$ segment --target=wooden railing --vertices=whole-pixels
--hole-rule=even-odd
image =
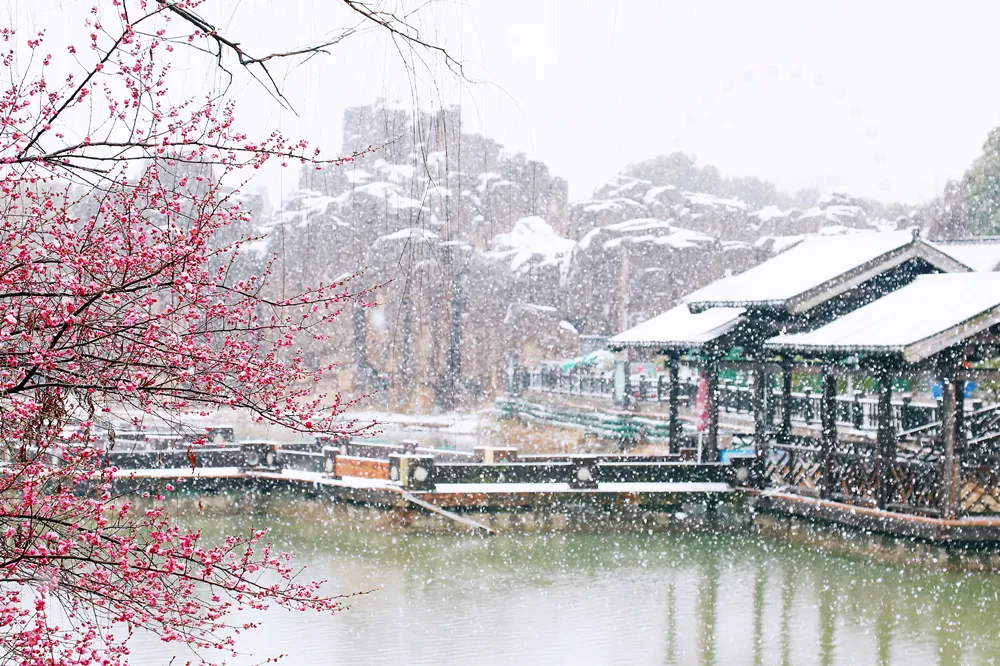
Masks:
[[[797,438],[789,442],[772,442],[767,455],[765,483],[769,486],[800,494],[863,506],[880,506],[888,510],[925,515],[939,515],[941,505],[941,467],[939,450],[899,450],[895,459],[888,464],[883,476],[880,471],[874,442],[856,441],[840,441],[830,456],[829,477],[824,475],[825,459],[818,440],[811,438]],[[879,486],[884,478],[887,485],[884,489]]]
[[[838,440],[830,456],[829,475],[824,474],[825,459],[819,439],[814,437],[797,437],[771,440],[766,453],[763,486],[863,506],[879,506],[888,510],[931,516],[941,516],[944,470],[939,423],[908,430],[906,438],[897,439],[895,457],[881,470],[876,454],[876,442],[863,440]],[[965,445],[959,455],[956,508],[959,516],[1000,515],[1000,457],[999,442],[1000,406],[978,409],[967,416]]]
[[[613,373],[567,372],[544,370],[522,371],[517,381],[521,389],[533,392],[606,399],[610,403],[614,393]],[[782,391],[774,389],[766,407],[768,426],[779,423],[786,409],[790,411],[792,424],[819,428],[821,394],[808,390],[791,393],[786,407]],[[836,397],[836,419],[838,428],[867,432],[877,432],[878,408],[877,396],[867,396],[859,391]],[[896,432],[902,435],[910,431],[940,422],[940,408],[936,402],[914,402],[909,396],[892,400],[892,421]],[[628,393],[630,399],[639,405],[665,403],[669,400],[669,375],[659,374],[655,376],[634,375],[629,378]],[[733,414],[753,417],[753,387],[723,381],[719,382],[718,398],[720,415]],[[696,403],[698,382],[687,380],[679,383],[679,403],[682,408],[690,408]],[[1000,423],[996,423],[990,432],[1000,432]],[[981,403],[972,403],[973,413],[981,407]]]
[[[421,447],[414,442],[386,443],[361,440],[342,441],[336,446],[316,440],[307,442],[284,444],[266,441],[246,441],[220,446],[197,447],[198,467],[238,468],[242,472],[280,473],[284,470],[318,472],[334,478],[351,477],[386,481],[411,490],[432,490],[439,485],[504,483],[531,484],[567,484],[572,488],[598,488],[598,483],[720,483],[738,486],[744,483],[729,464],[683,462],[678,455],[582,454],[553,454],[519,455],[516,449],[481,447],[472,453]],[[193,465],[190,450],[110,451],[105,454],[108,464],[125,471],[133,469],[180,468]],[[414,466],[420,466],[424,472],[416,479],[404,478]]]

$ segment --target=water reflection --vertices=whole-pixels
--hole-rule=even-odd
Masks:
[[[846,557],[749,533],[536,533],[485,538],[451,534],[419,533],[396,524],[387,513],[277,498],[255,502],[252,516],[240,502],[183,521],[210,534],[277,520],[273,539],[308,563],[310,575],[329,578],[339,591],[378,590],[355,600],[350,611],[330,618],[280,612],[267,616],[263,629],[243,637],[247,654],[232,663],[255,663],[283,653],[287,664],[903,664],[993,664],[1000,656],[996,617],[1000,606],[1000,576],[988,573],[960,573],[887,564],[860,557]],[[174,650],[146,636],[136,641],[134,664],[166,664]]]

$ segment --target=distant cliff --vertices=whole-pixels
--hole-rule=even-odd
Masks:
[[[861,229],[896,228],[874,207],[843,194],[831,195],[806,208],[752,207],[743,200],[625,176],[615,177],[585,201],[569,202],[567,182],[551,174],[544,164],[507,151],[490,138],[462,132],[459,108],[417,114],[381,103],[347,109],[344,119],[344,151],[373,149],[353,164],[339,168],[302,170],[299,188],[274,212],[254,201],[256,232],[263,236],[242,252],[246,270],[258,269],[277,252],[282,284],[289,288],[337,279],[363,268],[360,285],[383,285],[372,296],[378,307],[355,306],[341,318],[331,339],[316,343],[306,354],[311,363],[339,363],[338,387],[350,392],[376,392],[373,400],[393,409],[428,409],[480,404],[503,384],[507,362],[576,355],[581,334],[611,334],[673,306],[682,295],[729,273],[742,271],[808,233],[848,233]]]

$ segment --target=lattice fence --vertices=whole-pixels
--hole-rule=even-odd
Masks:
[[[958,498],[959,512],[969,514],[1000,514],[1000,476],[995,465],[985,464],[962,465]]]
[[[776,445],[771,448],[767,462],[767,476],[772,487],[785,487],[791,491],[799,490],[812,494],[819,493],[822,477],[822,460],[820,452],[815,448],[796,446]]]
[[[923,513],[937,512],[941,504],[941,476],[940,465],[910,460],[899,459],[890,467],[892,487],[889,496],[889,502],[893,509]]]
[[[848,451],[838,450],[831,457],[831,493],[842,501],[869,503],[876,499],[878,487],[878,481],[876,463],[873,452],[855,450]]]

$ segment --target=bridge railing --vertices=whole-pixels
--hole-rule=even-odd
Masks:
[[[361,440],[339,441],[337,446],[318,439],[309,442],[284,443],[256,440],[238,442],[223,446],[208,445],[197,450],[113,451],[106,452],[107,462],[127,474],[128,469],[221,468],[237,468],[241,471],[280,473],[287,470],[317,472],[329,478],[358,477],[394,484],[405,490],[424,491],[455,484],[564,484],[557,491],[572,489],[598,489],[599,483],[672,483],[676,484],[707,483],[740,485],[732,466],[719,463],[702,464],[682,462],[678,455],[582,454],[539,454],[520,456],[515,449],[496,447],[478,447],[473,453],[421,447],[416,442],[386,443]],[[686,487],[678,492],[703,492],[697,487]]]
[[[895,457],[881,468],[876,454],[876,442],[869,440],[838,440],[830,456],[829,476],[824,479],[824,454],[818,437],[794,437],[770,441],[764,462],[764,487],[776,488],[802,495],[827,498],[836,501],[920,515],[940,516],[943,499],[943,445],[940,439],[940,429],[932,425],[911,430],[908,437],[897,439]],[[1000,437],[994,434],[968,440],[958,455],[956,508],[959,516],[1000,515]],[[974,411],[966,425],[966,434],[979,433],[1000,421],[1000,408],[992,407]]]
[[[611,403],[614,393],[613,373],[547,370],[522,371],[519,381],[522,389],[533,392],[604,399]],[[790,412],[792,423],[819,428],[821,394],[807,389],[800,392],[792,392],[786,404],[782,391],[773,389],[766,407],[768,424],[777,424],[786,410]],[[878,398],[855,390],[849,394],[838,395],[836,399],[836,419],[839,428],[871,432],[877,432],[878,412]],[[897,432],[902,433],[940,421],[940,407],[936,401],[915,401],[909,397],[893,398],[891,419]],[[636,374],[629,378],[629,398],[638,405],[654,405],[669,401],[669,378],[667,374],[648,375]],[[721,380],[718,385],[718,401],[720,414],[732,414],[753,417],[753,387],[742,384]],[[696,402],[699,382],[688,379],[679,383],[679,403],[682,408],[691,408]],[[974,401],[971,406],[973,411],[981,408],[982,402]]]
[[[613,461],[594,456],[576,456],[565,460],[545,461],[527,459],[491,465],[476,463],[451,463],[435,464],[434,479],[438,484],[459,483],[567,483],[572,486],[581,485],[579,471],[582,467],[591,466],[594,470],[589,478],[584,480],[599,483],[728,483],[733,477],[732,466],[715,463],[682,463],[677,460],[665,461],[656,461],[633,455],[632,460]]]
[[[874,441],[840,441],[830,455],[829,478],[824,478],[824,455],[817,438],[797,437],[785,442],[774,441],[769,446],[765,468],[765,485],[798,494],[875,508],[879,503],[879,497],[883,498],[883,508],[893,511],[925,515],[938,515],[941,507],[940,486],[941,478],[940,455],[937,451],[900,450],[884,475],[880,476]],[[879,485],[884,482],[889,484],[883,491]]]

